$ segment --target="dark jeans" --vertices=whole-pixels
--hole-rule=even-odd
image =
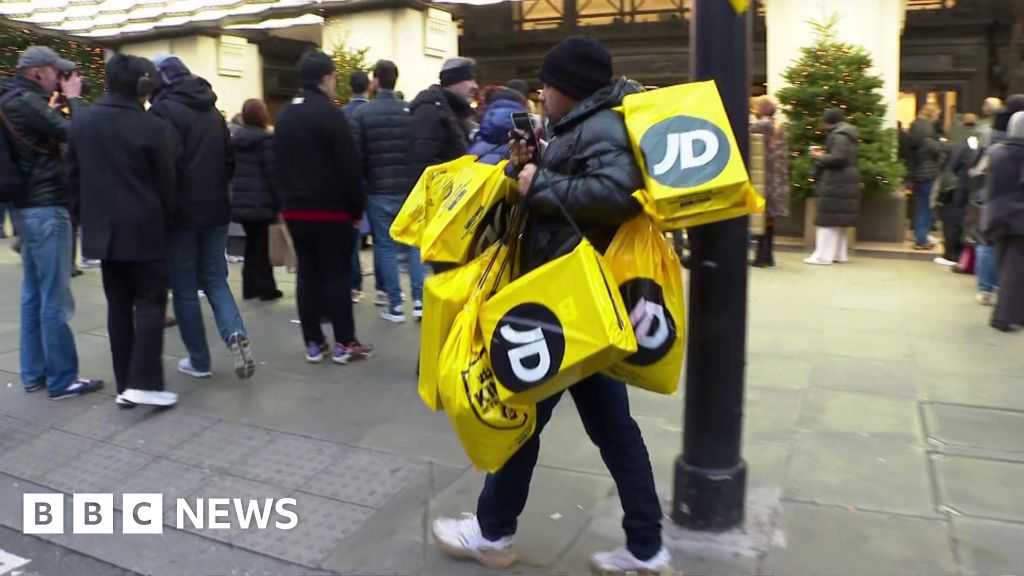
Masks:
[[[964,218],[964,210],[953,205],[942,206],[943,227],[944,237],[944,258],[954,262],[959,260],[960,254],[964,248],[962,238],[964,230],[963,222]]]
[[[915,242],[918,246],[925,246],[928,242],[928,235],[931,229],[933,222],[933,212],[930,204],[931,200],[931,195],[934,184],[934,180],[926,180],[922,181],[913,181],[913,188],[914,209],[913,226]]]
[[[269,236],[268,232],[271,222],[243,222],[242,226],[246,235],[244,258],[242,273],[243,298],[248,299],[260,297],[273,293],[277,288],[269,255]]]
[[[108,330],[113,364],[118,394],[123,393],[127,388],[160,391],[164,389],[164,380],[162,358],[165,316],[170,282],[167,263],[163,261],[131,262],[102,261],[102,280],[108,304]]]
[[[330,318],[336,342],[348,344],[356,340],[351,295],[351,264],[353,235],[351,223],[287,221],[288,227],[292,237],[298,264],[297,293],[298,309],[305,343],[325,343],[325,338],[319,321],[325,315]]]
[[[656,491],[649,456],[638,426],[631,416],[625,384],[598,373],[569,388],[587,434],[597,447],[616,484],[624,512],[623,528],[626,534],[627,547],[638,559],[649,560],[662,548],[661,525],[662,512]],[[488,475],[478,500],[477,514],[483,535],[491,541],[516,534],[517,519],[525,507],[533,471],[538,459],[541,433],[561,397],[560,393],[537,404],[537,427],[533,436],[505,465],[498,473]]]
[[[362,291],[363,287],[363,275],[360,257],[360,253],[362,234],[357,226],[353,226],[351,232],[353,241],[352,250],[351,281],[351,289],[355,290]],[[376,245],[374,249],[376,253]]]

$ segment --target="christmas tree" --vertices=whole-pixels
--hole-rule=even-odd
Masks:
[[[351,76],[357,71],[369,72],[370,68],[366,61],[366,55],[369,48],[354,49],[347,46],[347,36],[335,45],[330,55],[335,65],[337,77],[337,84],[335,92],[336,99],[343,104],[351,100],[351,90],[349,84]]]
[[[18,27],[12,23],[0,22],[0,78],[14,75],[18,58],[23,51],[30,46],[37,45],[47,46],[58,52],[62,57],[78,64],[80,75],[88,79],[91,86],[87,98],[91,99],[101,94],[104,88],[105,68],[104,50],[100,46],[84,41],[61,37],[56,35],[42,34],[29,29]]]
[[[788,86],[778,92],[777,96],[787,118],[786,133],[791,155],[789,174],[793,196],[799,200],[812,194],[815,186],[813,163],[807,148],[813,145],[824,146],[827,134],[820,121],[826,109],[837,108],[844,110],[850,123],[857,127],[860,135],[859,162],[865,194],[888,193],[900,182],[904,174],[904,168],[896,158],[897,133],[895,129],[882,127],[886,109],[878,90],[884,84],[880,77],[869,72],[873,62],[863,48],[837,41],[833,32],[838,19],[834,17],[825,24],[812,22],[817,35],[814,44],[802,49],[800,59],[783,74]]]

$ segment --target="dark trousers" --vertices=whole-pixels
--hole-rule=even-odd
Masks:
[[[965,210],[952,205],[946,205],[941,208],[943,221],[944,245],[944,258],[954,262],[959,260],[960,254],[964,247],[962,239],[964,228],[963,223]]]
[[[287,221],[288,227],[292,237],[298,264],[297,293],[298,309],[305,343],[324,343],[325,339],[319,320],[325,316],[330,317],[336,342],[347,344],[356,340],[351,296],[352,225],[348,223],[330,222]]]
[[[164,328],[164,321],[170,284],[168,267],[165,261],[134,262],[106,261],[102,261],[102,280],[108,304],[108,330],[114,370],[118,393],[123,393],[127,388],[160,391],[164,389],[164,381],[162,359]]]
[[[269,255],[269,227],[272,222],[242,222],[246,237],[242,275],[243,299],[250,299],[268,295],[275,292],[277,288]]]
[[[662,547],[661,532],[662,512],[656,491],[650,459],[638,426],[631,416],[625,384],[598,373],[569,388],[587,434],[597,447],[616,484],[624,512],[623,528],[626,534],[627,547],[638,559],[647,560],[654,556]],[[491,541],[516,534],[517,519],[525,507],[533,471],[538,459],[541,433],[561,397],[560,393],[537,404],[537,426],[533,437],[495,474],[488,475],[477,505],[477,514],[483,535]]]

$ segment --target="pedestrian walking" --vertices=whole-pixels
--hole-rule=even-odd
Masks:
[[[630,195],[643,185],[643,177],[635,161],[622,116],[613,110],[636,86],[624,78],[613,84],[611,55],[597,40],[577,35],[564,41],[546,54],[539,76],[544,85],[542,101],[555,135],[543,154],[543,169],[530,161],[533,152],[520,142],[513,144],[512,161],[517,170],[519,193],[526,197],[530,215],[523,235],[522,264],[524,273],[563,255],[582,239],[560,213],[559,203],[563,204],[594,247],[603,252],[609,245],[620,225],[641,212],[640,204]],[[599,373],[568,388],[587,433],[596,444],[618,488],[625,516],[626,547],[592,556],[593,569],[603,574],[659,573],[670,569],[671,558],[660,537],[662,512],[655,486],[649,456],[639,429],[630,413],[625,384]],[[517,560],[512,546],[518,519],[525,506],[540,447],[540,437],[562,393],[538,403],[535,433],[497,473],[488,474],[477,504],[477,514],[459,518],[438,518],[433,524],[433,535],[442,550],[453,556],[472,559],[492,568],[506,568]],[[589,168],[593,165],[602,166],[599,172]]]
[[[255,370],[255,362],[243,320],[227,281],[228,271],[225,257],[230,217],[229,183],[233,174],[235,162],[229,129],[222,115],[215,106],[217,98],[207,80],[192,74],[180,59],[171,55],[161,55],[154,60],[158,73],[150,111],[170,124],[177,136],[180,159],[178,170],[178,197],[174,225],[171,230],[169,261],[174,313],[182,339],[189,356],[180,361],[178,371],[196,378],[212,377],[211,359],[197,293],[202,289],[214,313],[215,323],[222,340],[234,356],[234,372],[239,379],[251,378]]]
[[[144,110],[143,105],[154,85],[155,69],[150,61],[136,56],[116,55],[106,64],[106,93],[73,122],[68,153],[70,191],[81,199],[82,251],[86,258],[101,260],[103,285],[108,307],[107,325],[117,390],[116,404],[127,408],[139,404],[167,406],[177,403],[177,394],[165,391],[162,356],[164,320],[170,283],[168,267],[168,233],[177,193],[174,137],[169,126]]]
[[[765,143],[765,230],[757,239],[757,253],[752,265],[756,267],[775,266],[773,249],[775,219],[789,216],[790,190],[788,165],[789,153],[783,125],[775,120],[777,105],[770,97],[764,96],[755,100],[754,109],[757,118],[750,126],[750,133],[763,135]]]
[[[411,120],[409,105],[395,97],[394,91],[398,76],[398,68],[392,61],[382,60],[376,63],[373,73],[374,100],[354,111],[349,117],[356,147],[362,160],[362,173],[366,187],[366,217],[369,221],[374,241],[374,267],[381,286],[387,297],[387,306],[381,313],[382,318],[395,324],[406,321],[402,299],[402,292],[397,257],[399,253],[406,254],[412,293],[412,316],[419,321],[422,317],[424,270],[418,248],[396,243],[391,237],[390,228],[415,183],[415,177],[408,161],[407,147],[412,135],[410,128]]]
[[[299,62],[298,70],[303,86],[302,92],[281,112],[276,126],[274,140],[279,189],[283,191],[283,213],[293,240],[298,261],[297,301],[307,362],[320,363],[329,355],[334,363],[343,364],[369,358],[374,352],[373,346],[359,342],[356,336],[351,295],[351,260],[354,224],[362,217],[365,202],[359,156],[346,117],[333,102],[337,79],[334,64],[325,53],[310,50]],[[319,321],[325,315],[331,320],[335,338],[333,346],[327,343]]]
[[[861,200],[861,175],[859,167],[858,131],[853,125],[847,122],[843,110],[831,109],[824,113],[823,121],[828,132],[825,149],[812,149],[811,154],[819,174],[815,191],[818,201],[815,221],[816,231],[815,252],[803,262],[814,265],[829,265],[833,263],[844,263],[848,261],[847,229],[856,226]]]
[[[60,148],[68,139],[72,122],[85,107],[81,94],[81,80],[76,71],[76,64],[62,58],[49,47],[31,46],[19,56],[15,78],[0,85],[0,113],[15,160],[24,176],[25,195],[17,202],[12,215],[21,243],[20,249],[23,265],[19,350],[21,377],[24,388],[30,393],[46,388],[51,399],[69,398],[102,389],[103,381],[79,378],[79,362],[74,336],[68,323],[74,315],[75,305],[70,285],[72,266],[72,230],[66,186],[66,172]],[[49,100],[58,87],[66,97],[71,119],[66,118],[49,106]]]
[[[258,298],[262,301],[272,301],[282,297],[283,293],[277,288],[269,253],[269,227],[278,219],[281,205],[276,183],[273,138],[268,129],[270,118],[266,104],[260,99],[249,99],[243,105],[241,124],[235,131],[232,139],[235,157],[235,169],[232,181],[232,219],[242,225],[246,236],[244,259],[242,274],[243,298],[249,300]]]
[[[351,278],[352,289],[351,291],[353,303],[360,303],[365,295],[363,289],[363,272],[360,258],[363,236],[370,233],[370,228],[365,218],[353,227],[353,242]],[[350,100],[342,106],[342,112],[351,120],[352,115],[359,107],[370,102],[370,82],[368,74],[360,69],[351,74],[349,81],[351,96]],[[380,302],[383,290],[376,264],[377,239],[374,238],[375,286],[377,290],[378,301],[375,305],[384,306],[385,302]],[[364,180],[364,191],[368,185]]]
[[[1005,332],[1009,331],[1015,326],[1024,325],[1024,184],[1020,181],[1024,170],[1024,112],[1015,112],[1010,119],[1006,139],[992,146],[989,157],[989,178],[983,225],[984,233],[994,244],[998,258],[1000,291],[991,320],[992,327]]]
[[[934,248],[934,243],[929,236],[933,221],[931,198],[935,180],[938,175],[941,161],[942,147],[935,125],[941,112],[937,105],[928,103],[922,108],[918,117],[911,125],[908,134],[909,157],[908,166],[908,178],[913,184],[914,213],[913,222],[915,249],[928,250]]]

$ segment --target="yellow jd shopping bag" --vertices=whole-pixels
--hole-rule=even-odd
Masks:
[[[438,390],[440,367],[439,358],[446,339],[451,332],[456,316],[464,307],[482,282],[487,281],[488,288],[493,283],[499,289],[509,282],[509,267],[503,265],[509,250],[502,244],[494,244],[482,254],[467,264],[430,277],[424,283],[423,316],[421,326],[418,386],[420,397],[428,407],[435,411],[442,407]]]
[[[395,241],[407,245],[419,247],[422,233],[427,221],[427,208],[429,198],[439,190],[446,191],[450,188],[450,180],[462,165],[473,161],[475,156],[464,156],[449,162],[427,167],[406,199],[401,209],[392,224],[390,234]]]
[[[742,195],[734,199],[734,204],[711,211],[672,218],[663,218],[657,213],[653,199],[647,190],[636,191],[633,195],[642,205],[646,213],[651,216],[662,230],[676,230],[713,223],[743,216],[763,213],[765,206],[765,199],[757,193],[752,184],[748,183],[743,186]]]
[[[441,382],[439,388],[443,406],[468,457],[476,467],[495,473],[532,435],[536,426],[536,408],[532,404],[512,406],[499,400],[498,388],[478,324],[479,305],[484,291],[476,291],[456,318],[441,354]]]
[[[420,246],[424,261],[465,264],[473,255],[474,247],[479,252],[481,239],[484,245],[494,242],[496,233],[485,234],[509,194],[509,188],[516,184],[503,173],[507,160],[496,165],[491,165],[474,162],[464,163],[443,189],[439,189],[430,195],[427,210],[427,221],[422,233]]]
[[[749,178],[716,85],[712,80],[685,84],[626,96],[621,107],[635,156],[643,172],[646,187],[654,201],[653,210],[661,221],[675,221],[715,212],[718,219],[726,219],[724,210],[749,206],[743,198],[749,186]]]
[[[637,343],[614,278],[603,257],[584,239],[575,250],[540,267],[515,280],[484,303],[480,315],[480,322],[493,370],[499,383],[498,394],[501,400],[515,405],[536,403],[614,364],[637,351]]]
[[[606,374],[635,386],[663,394],[675,394],[682,370],[684,353],[685,309],[681,264],[655,223],[648,215],[642,214],[621,226],[605,254],[605,258],[615,278],[638,343],[638,351],[607,370]]]

